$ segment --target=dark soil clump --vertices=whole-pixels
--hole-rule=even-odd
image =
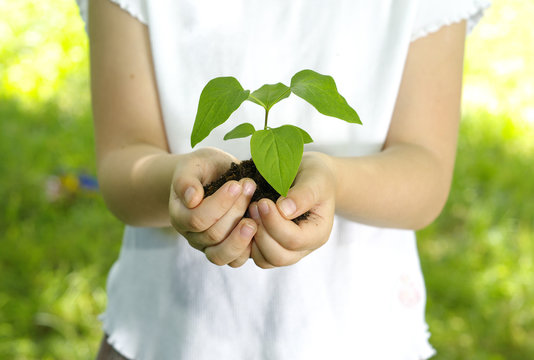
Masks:
[[[222,175],[216,180],[204,186],[204,198],[214,193],[224,184],[228,181],[233,180],[238,181],[243,178],[250,178],[256,183],[257,187],[252,197],[251,202],[257,201],[263,198],[267,198],[276,203],[276,202],[280,195],[263,177],[258,171],[252,159],[251,159],[240,162],[240,164],[232,163],[230,169]],[[301,221],[307,219],[310,214],[309,211],[292,220],[297,224]],[[247,209],[244,217],[250,217]]]

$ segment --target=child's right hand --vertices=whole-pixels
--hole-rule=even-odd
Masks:
[[[251,219],[243,217],[248,207],[256,186],[253,180],[247,178],[239,181],[229,181],[214,193],[204,199],[203,183],[208,183],[216,179],[229,168],[232,162],[239,162],[236,158],[218,149],[212,148],[204,148],[194,152],[184,155],[174,172],[169,203],[169,212],[172,226],[186,238],[191,246],[205,253],[207,258],[214,264],[238,267],[244,264],[250,256],[251,250],[251,241],[257,229],[256,223]]]

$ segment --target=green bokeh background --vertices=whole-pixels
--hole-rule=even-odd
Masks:
[[[75,187],[69,180],[80,174],[95,174],[88,77],[87,40],[74,0],[37,1],[25,0],[0,0],[0,359],[94,359],[101,334],[97,316],[105,307],[105,277],[119,250],[122,225],[108,213],[99,194]],[[493,6],[467,42],[463,113],[455,177],[449,201],[436,223],[419,233],[419,249],[428,290],[427,317],[432,334],[431,341],[438,351],[437,359],[534,359],[534,128],[534,33],[531,22],[534,17],[534,3],[516,0],[495,0]],[[54,198],[51,188],[59,180],[63,179],[65,191]]]

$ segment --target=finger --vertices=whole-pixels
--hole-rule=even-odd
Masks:
[[[258,204],[257,202],[254,202],[249,205],[249,214],[252,219],[259,225],[257,226],[261,225],[261,217],[259,213]]]
[[[216,245],[207,247],[204,251],[208,260],[215,264],[220,266],[228,264],[240,257],[249,245],[257,229],[255,222],[249,219],[242,219],[239,223],[225,240]]]
[[[233,180],[226,183],[213,194],[204,199],[198,206],[193,209],[180,209],[181,211],[179,215],[179,226],[188,232],[199,233],[207,230],[221,218],[225,215],[242,193],[242,188],[241,184]],[[209,242],[206,246],[214,244]]]
[[[252,244],[252,242],[250,242],[247,248],[238,258],[228,264],[231,267],[236,268],[241,266],[245,264],[251,256]]]
[[[256,187],[255,183],[249,179],[242,179],[239,182],[243,190],[234,203],[228,210],[207,229],[201,232],[189,232],[187,237],[190,242],[197,245],[193,247],[199,247],[203,249],[208,246],[212,246],[217,244],[227,238],[243,217],[252,196]]]
[[[281,244],[289,240],[285,239],[275,238],[269,231],[263,213],[265,211],[264,206],[267,202],[271,208],[269,213],[277,212],[275,205],[269,199],[261,199],[258,206],[262,219],[262,226],[259,226],[258,230],[255,236],[255,243],[266,261],[275,266],[285,266],[293,264],[299,261],[306,253],[301,249],[293,250],[288,249]],[[278,215],[278,220],[275,226],[278,228],[282,228],[287,226],[299,228],[293,222]],[[269,225],[274,225],[273,219],[269,219]]]
[[[171,194],[169,202],[169,213],[171,225],[183,235],[184,235],[188,232],[184,228],[184,224],[183,217],[185,212],[189,211],[182,202],[178,196],[174,188],[174,184],[171,184]]]
[[[304,236],[305,234],[301,227],[290,220],[285,219],[280,213],[274,203],[268,199],[261,199],[258,203],[258,207],[263,227],[270,237],[276,240],[282,248],[292,251],[298,251],[307,250],[313,247],[314,243],[314,232],[308,233],[308,236]]]
[[[230,181],[225,184],[213,194],[205,199],[200,205],[193,209],[189,209],[182,204],[182,202],[174,199],[170,201],[169,207],[171,222],[172,226],[188,239],[193,247],[201,250],[205,247],[214,244],[214,242],[202,242],[198,243],[199,237],[195,233],[201,233],[209,228],[228,211],[239,196],[241,192],[241,186],[235,181]]]
[[[230,168],[231,162],[239,162],[235,157],[221,150],[214,148],[202,148],[184,157],[183,160],[177,168],[175,172],[173,187],[177,196],[187,208],[195,208],[202,200],[204,196],[203,184],[213,181]]]
[[[254,240],[251,244],[252,244],[251,252],[251,256],[253,260],[257,266],[263,269],[271,269],[275,267],[267,261],[263,256]]]
[[[280,197],[276,203],[281,214],[287,219],[293,219],[303,214],[311,209],[321,201],[319,194],[323,193],[322,188],[325,184],[322,184],[321,178],[317,176],[310,176],[307,174],[311,171],[304,170],[299,173],[292,188],[289,189],[287,197]]]
[[[212,240],[211,243],[215,244],[221,241],[227,237],[243,217],[248,207],[251,198],[256,188],[256,184],[253,180],[245,178],[239,181],[243,190],[238,198],[232,206],[220,219],[204,232],[197,235],[202,236],[206,236]]]
[[[273,239],[261,225],[258,229],[254,238],[254,242],[261,255],[258,262],[258,266],[265,267],[265,261],[269,266],[278,267],[292,265],[299,261],[306,254],[299,251],[290,251],[284,248],[274,239]]]
[[[191,166],[188,164],[183,164],[175,171],[175,179],[172,185],[172,188],[174,192],[174,197],[180,200],[183,205],[188,208],[191,209],[199,205],[203,198],[204,194],[203,186],[200,179],[205,177],[204,171],[205,167],[197,164]],[[181,170],[187,168],[187,171]]]

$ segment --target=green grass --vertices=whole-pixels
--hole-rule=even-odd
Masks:
[[[528,31],[534,11],[534,4],[517,0],[496,1],[482,22],[468,39],[466,53],[464,99],[465,110],[461,127],[455,176],[449,200],[442,214],[434,224],[419,233],[419,248],[428,291],[428,304],[427,317],[432,334],[431,340],[438,351],[437,359],[534,359],[534,289],[532,285],[534,266],[534,111],[532,103],[534,88],[531,80],[534,76],[534,32]]]
[[[108,213],[100,196],[89,192],[74,191],[51,202],[46,195],[46,184],[51,175],[83,172],[95,175],[92,124],[88,97],[87,42],[73,0],[44,1],[9,0],[0,3],[0,129],[0,306],[0,359],[93,359],[102,334],[97,316],[106,307],[105,278],[119,251],[122,225]],[[495,0],[493,9],[469,39],[466,60],[465,112],[461,126],[456,170],[450,198],[442,214],[434,224],[418,233],[420,254],[428,291],[427,317],[432,335],[431,341],[438,351],[437,359],[449,360],[458,359],[534,359],[534,288],[531,283],[534,271],[534,110],[532,103],[534,88],[531,80],[534,76],[534,32],[529,31],[534,6],[518,0]]]
[[[534,267],[534,187],[531,183],[534,178],[534,147],[528,139],[534,139],[534,128],[521,128],[508,118],[480,112],[467,115],[462,122],[455,176],[450,198],[442,214],[434,224],[419,233],[419,249],[428,291],[428,303],[427,318],[433,335],[431,340],[438,350],[439,359],[534,359],[534,289],[531,285]]]
[[[0,163],[0,237],[1,241],[0,264],[0,359],[89,359],[94,357],[98,340],[101,335],[96,315],[104,310],[105,302],[105,275],[118,253],[122,226],[107,211],[101,198],[91,193],[79,191],[53,202],[47,200],[45,186],[49,175],[82,170],[94,174],[92,126],[89,112],[75,119],[61,112],[52,104],[43,106],[37,111],[24,110],[17,102],[4,99],[0,104],[0,153],[4,154]]]

